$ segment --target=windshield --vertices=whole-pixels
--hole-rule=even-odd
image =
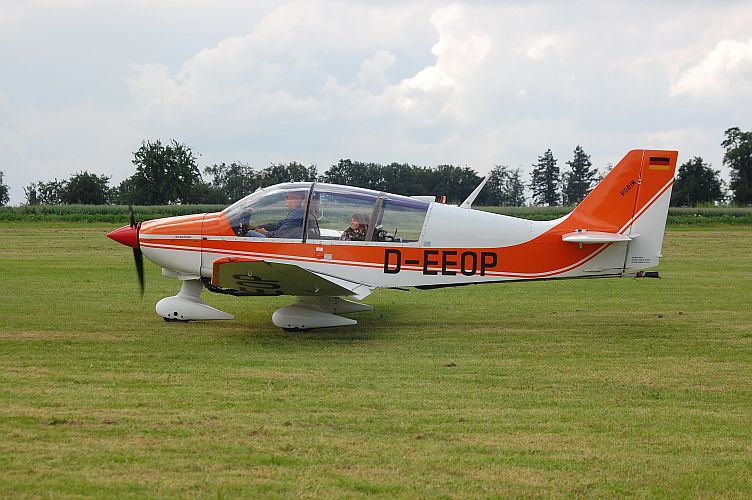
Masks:
[[[242,199],[223,211],[230,225],[237,236],[267,238],[302,239],[304,225],[304,215],[311,183],[290,183],[272,186],[255,192]]]
[[[370,241],[380,242],[411,243],[419,241],[430,202],[424,200],[359,188],[319,183],[315,183],[311,192],[311,183],[288,183],[273,186],[257,191],[232,205],[223,211],[236,235],[242,237],[301,239],[305,230],[307,240]]]

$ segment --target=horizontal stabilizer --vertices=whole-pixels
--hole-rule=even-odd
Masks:
[[[599,231],[578,230],[573,232],[567,233],[562,235],[562,240],[566,242],[585,244],[596,244],[609,243],[628,242],[639,235],[632,235],[631,237],[625,234],[603,232]]]

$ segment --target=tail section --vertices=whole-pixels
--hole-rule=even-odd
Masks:
[[[569,219],[584,228],[591,230],[629,234],[629,230],[634,222],[652,204],[656,202],[655,197],[668,193],[669,198],[678,153],[674,151],[634,150],[628,153],[576,208]]]
[[[629,245],[625,262],[625,268],[627,272],[653,267],[658,265],[661,254],[662,245],[671,195],[678,153],[671,151],[645,151],[642,163],[640,188],[638,192],[634,215],[624,231],[628,233],[632,239]]]
[[[628,153],[576,208],[567,219],[567,225],[574,230],[598,231],[628,236],[630,240],[624,264],[624,270],[632,271],[655,266],[659,260],[678,154],[676,151],[647,150],[633,150]]]

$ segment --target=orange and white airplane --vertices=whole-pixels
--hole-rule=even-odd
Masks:
[[[182,281],[180,293],[157,302],[156,312],[166,320],[234,319],[234,316],[205,304],[199,295],[205,287],[214,292],[243,296],[294,295],[294,303],[273,312],[272,323],[285,329],[307,329],[356,324],[342,314],[371,310],[371,306],[347,298],[363,299],[377,289],[411,287],[423,289],[495,282],[573,278],[658,276],[642,270],[658,266],[678,153],[674,151],[636,150],[629,152],[570,214],[552,221],[532,221],[470,209],[483,183],[458,207],[435,202],[433,197],[409,197],[365,189],[321,183],[287,183],[261,189],[219,212],[167,218],[136,223],[131,213],[131,223],[106,235],[133,248],[143,291],[143,255],[162,268],[162,275]]]

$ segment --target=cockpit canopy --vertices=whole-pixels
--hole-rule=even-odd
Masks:
[[[246,237],[259,236],[255,229],[266,226],[273,227],[281,221],[290,221],[291,231],[286,231],[282,238],[307,241],[326,240],[341,240],[344,232],[356,222],[361,226],[358,239],[362,241],[386,241],[400,243],[417,242],[420,238],[430,201],[360,188],[320,183],[287,183],[271,186],[254,192],[225,209],[224,213],[237,236]]]

